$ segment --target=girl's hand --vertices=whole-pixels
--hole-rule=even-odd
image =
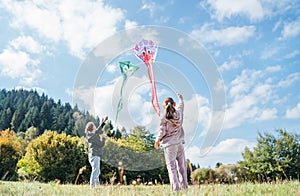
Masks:
[[[156,141],[154,145],[155,149],[158,149],[160,145],[160,142],[158,140],[157,143]]]
[[[182,94],[178,93],[177,96],[178,94],[178,98],[182,100],[183,98]]]

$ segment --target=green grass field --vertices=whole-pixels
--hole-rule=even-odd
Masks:
[[[300,182],[294,181],[270,184],[265,183],[259,184],[248,183],[225,185],[218,184],[200,185],[189,186],[188,190],[184,192],[180,192],[176,193],[170,192],[170,186],[168,185],[149,186],[141,185],[134,186],[132,185],[124,186],[112,185],[114,186],[106,185],[102,185],[100,189],[91,190],[88,185],[71,185],[73,184],[59,185],[53,182],[54,183],[25,182],[16,182],[0,181],[0,196],[22,195],[26,196],[41,195],[45,196],[50,195],[70,195],[74,196],[78,195],[82,195],[86,196],[91,195],[109,195],[113,196],[118,195],[122,196],[131,195],[139,196],[154,195],[193,195],[197,196],[206,195],[211,195],[215,196],[220,195],[224,196],[241,195],[270,195],[274,196],[278,195],[287,196],[300,196]]]

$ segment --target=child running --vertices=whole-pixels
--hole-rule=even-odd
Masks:
[[[161,142],[164,149],[164,153],[166,164],[168,170],[169,178],[172,190],[175,191],[183,190],[188,188],[187,180],[187,176],[186,163],[184,149],[184,131],[182,126],[183,120],[183,108],[184,110],[183,96],[180,94],[178,94],[179,101],[179,105],[176,111],[175,107],[177,105],[171,97],[165,98],[163,102],[163,108],[165,109],[165,113],[161,120],[159,132],[155,144],[155,148],[158,149]],[[175,165],[177,161],[177,166]]]

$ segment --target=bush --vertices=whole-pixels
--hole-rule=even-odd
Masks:
[[[16,170],[16,166],[18,161],[21,157],[23,152],[23,144],[21,140],[17,138],[17,137],[14,131],[10,130],[0,131],[0,166],[1,164],[0,171],[0,179],[3,180],[15,180],[17,176]]]
[[[59,134],[56,132],[50,131],[46,131],[44,134],[33,140],[29,143],[27,147],[25,156],[18,162],[18,171],[19,177],[25,179],[43,181],[47,182],[55,180],[59,180],[64,183],[65,182],[74,182],[77,175],[79,169],[86,164],[87,156],[87,150],[85,142],[79,137],[74,137],[64,134]]]
[[[198,184],[209,183],[213,181],[215,176],[215,171],[209,168],[199,168],[193,171],[193,175],[195,180]]]

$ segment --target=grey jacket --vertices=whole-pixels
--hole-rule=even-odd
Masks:
[[[104,138],[100,139],[100,135],[99,134],[103,133],[102,128],[103,127],[99,126],[96,131],[95,133],[90,132],[86,133],[86,138],[88,142],[88,149],[89,153],[90,153],[94,156],[101,156],[102,147],[106,144],[105,143],[106,139]]]

